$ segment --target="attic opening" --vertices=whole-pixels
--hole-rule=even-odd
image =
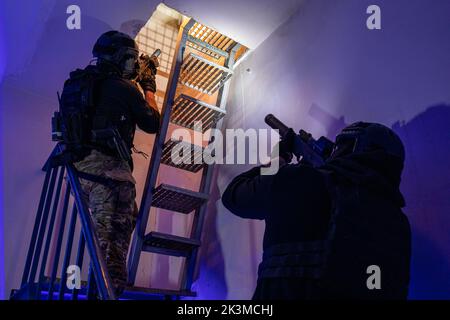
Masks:
[[[215,104],[217,99],[217,92],[222,84],[219,79],[221,75],[219,71],[200,63],[196,57],[197,56],[222,66],[231,55],[236,63],[249,49],[219,31],[202,24],[201,21],[196,21],[189,30],[186,45],[186,49],[183,56],[183,68],[185,72],[185,77],[181,76],[177,90],[179,94],[188,93],[195,98],[201,99],[208,103]],[[157,7],[150,18],[137,34],[135,39],[139,46],[141,52],[150,55],[159,48],[162,52],[159,58],[160,65],[157,76],[158,90],[156,94],[158,104],[161,108],[164,99],[177,45],[177,40],[180,30],[193,18],[185,15],[161,3]],[[232,53],[233,48],[240,47]]]
[[[197,162],[208,143],[208,128],[220,129],[221,121],[225,116],[228,87],[233,74],[233,67],[249,49],[225,34],[160,3],[148,21],[137,31],[121,29],[129,34],[134,34],[141,53],[152,55],[155,50],[160,49],[159,66],[156,77],[157,89],[156,100],[163,119],[159,136],[150,135],[140,130],[136,131],[134,143],[135,147],[151,155],[160,154],[160,165],[133,154],[135,169],[133,173],[137,182],[136,187],[137,194],[136,199],[141,211],[149,214],[141,222],[146,226],[144,231],[136,228],[134,237],[140,237],[143,241],[142,248],[138,245],[131,247],[128,260],[130,273],[135,286],[143,288],[162,288],[166,290],[174,290],[189,291],[198,271],[197,266],[189,261],[192,250],[198,247],[200,256],[203,248],[200,244],[203,219],[198,217],[205,214],[209,182],[213,175],[208,173],[207,165]],[[171,156],[172,150],[182,144],[192,151],[186,163],[174,163]],[[204,134],[202,144],[173,137],[174,130],[181,128],[187,130],[192,138],[199,133]],[[195,127],[196,122],[201,122],[201,128]],[[144,191],[153,190],[151,194]]]

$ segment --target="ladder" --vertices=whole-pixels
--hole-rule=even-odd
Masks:
[[[191,291],[201,239],[202,230],[213,173],[214,165],[207,165],[194,160],[200,158],[205,148],[188,142],[171,140],[167,135],[169,122],[195,131],[200,129],[194,124],[200,120],[202,133],[211,128],[221,129],[229,87],[229,80],[233,74],[232,68],[241,45],[233,40],[197,22],[193,18],[183,21],[180,27],[173,61],[162,110],[161,131],[156,135],[146,179],[137,222],[131,245],[128,263],[129,283],[132,287],[135,281],[141,253],[148,252],[186,258],[182,270],[181,287],[175,296],[196,295]],[[189,238],[153,231],[146,234],[146,229],[151,207],[161,208],[183,214],[195,213]],[[156,186],[158,174],[161,164],[192,172],[202,170],[200,186],[198,192],[162,183]],[[215,105],[209,104],[185,94],[178,94],[177,86],[181,85],[212,96],[218,91]],[[171,158],[172,149],[180,146],[191,148],[191,163],[174,163]],[[216,63],[223,57],[224,65]]]
[[[87,205],[81,196],[81,189],[77,171],[69,164],[53,167],[49,164],[53,156],[60,154],[63,149],[59,142],[50,155],[42,170],[46,172],[29,247],[20,288],[11,292],[11,299],[16,300],[33,299],[63,300],[69,297],[73,300],[77,300],[80,293],[89,300],[98,296],[102,299],[116,299],[112,284],[105,261],[101,253],[100,244],[96,236],[94,224]],[[68,278],[67,270],[72,260],[78,268],[81,274],[86,248],[90,259],[88,263],[89,267],[88,280],[82,288],[69,288],[65,285]],[[78,243],[74,262],[74,244],[76,227],[78,220],[80,223]],[[63,238],[67,240],[63,250]],[[66,219],[70,211],[70,219]],[[59,270],[60,277],[56,278]]]

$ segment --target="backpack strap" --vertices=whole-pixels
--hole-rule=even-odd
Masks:
[[[65,165],[68,165],[80,160],[77,155],[73,153],[66,150],[58,154],[51,156],[46,164],[47,168],[53,168]],[[122,181],[106,177],[95,175],[77,170],[73,165],[73,169],[76,173],[79,178],[101,184],[113,190],[118,183],[122,183],[125,181]]]

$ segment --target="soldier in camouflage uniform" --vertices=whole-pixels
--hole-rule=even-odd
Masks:
[[[83,159],[74,163],[75,167],[79,172],[99,177],[112,179],[113,183],[107,184],[81,177],[80,181],[83,191],[84,198],[91,212],[109,273],[118,296],[122,293],[127,281],[126,261],[131,235],[136,223],[138,211],[135,199],[136,195],[135,180],[132,175],[133,164],[131,160],[127,161],[120,157],[117,151],[106,144],[97,141],[93,143]],[[115,31],[108,31],[97,40],[92,53],[97,59],[96,67],[104,77],[94,89],[95,101],[95,114],[93,122],[93,130],[111,127],[116,128],[130,154],[132,149],[136,125],[148,133],[156,133],[159,129],[160,116],[154,96],[156,89],[155,76],[158,63],[155,57],[150,66],[152,72],[141,78],[139,84],[144,92],[145,98],[134,83],[129,80],[136,74],[136,64],[138,57],[138,51],[135,41],[125,34]]]
[[[111,178],[117,181],[113,187],[83,179],[80,179],[84,198],[90,209],[93,220],[96,226],[96,230],[104,255],[110,275],[116,288],[116,293],[120,294],[127,281],[126,259],[130,240],[131,234],[135,226],[138,212],[135,200],[136,195],[135,182],[128,163],[97,151],[93,150],[89,156],[79,162],[75,163],[76,169],[83,172],[103,177]]]

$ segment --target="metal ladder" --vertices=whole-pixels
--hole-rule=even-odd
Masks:
[[[195,161],[203,152],[203,147],[191,144],[191,164],[176,164],[172,162],[171,155],[172,148],[177,147],[180,143],[186,146],[186,142],[167,139],[167,132],[170,123],[194,130],[199,130],[194,125],[194,121],[201,121],[203,133],[210,128],[221,129],[229,87],[229,80],[233,74],[232,70],[237,52],[241,45],[229,38],[197,22],[193,19],[188,19],[180,28],[173,62],[162,110],[161,130],[156,136],[139,211],[139,215],[131,246],[128,264],[130,286],[134,284],[140,257],[142,251],[186,258],[183,270],[181,285],[176,296],[193,295],[191,291],[201,237],[213,172],[213,165],[200,164]],[[195,212],[189,238],[152,231],[146,235],[146,228],[152,206],[184,214]],[[156,185],[160,163],[192,172],[202,170],[201,183],[198,191],[187,190],[179,187],[165,184]],[[210,95],[218,91],[216,106],[212,105],[183,94],[176,96],[178,83],[185,86]],[[213,61],[222,57],[226,60],[223,66]],[[187,47],[192,48],[190,53],[185,52]]]
[[[68,298],[74,300],[79,299],[81,293],[86,299],[94,299],[97,295],[102,299],[116,299],[111,281],[95,230],[94,224],[87,205],[81,195],[81,188],[77,172],[72,165],[67,164],[54,167],[50,165],[51,159],[62,152],[62,146],[58,142],[42,169],[46,172],[25,264],[20,288],[11,292],[11,299],[16,300],[32,299],[63,300]],[[88,280],[83,287],[70,289],[65,286],[67,278],[66,269],[74,262],[79,268],[81,274],[86,249],[87,248],[89,269]],[[78,222],[81,223],[78,241],[78,246],[74,245],[76,227]],[[66,244],[64,249],[63,242],[66,237]],[[76,257],[72,256],[76,247]],[[70,211],[70,220],[66,219]],[[60,271],[60,278],[56,276]]]

